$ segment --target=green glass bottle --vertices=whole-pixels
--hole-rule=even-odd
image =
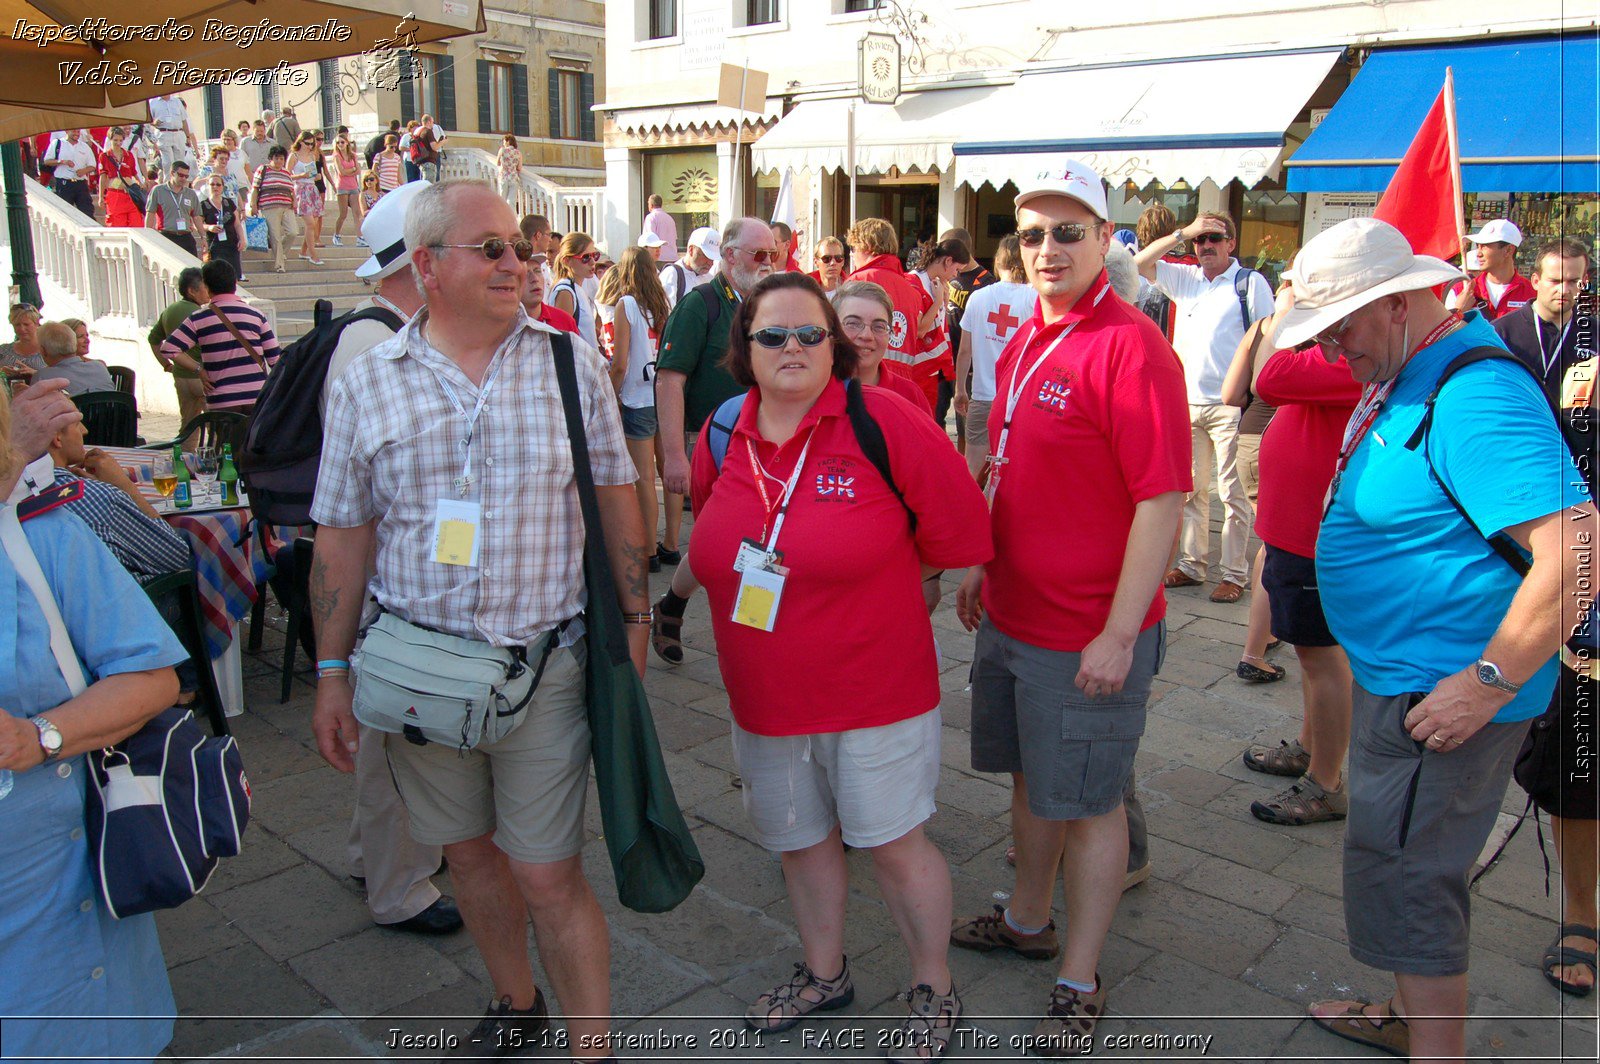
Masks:
[[[231,445],[225,445],[222,463],[219,470],[218,477],[221,487],[221,503],[225,506],[235,506],[239,504],[239,476],[231,454]]]
[[[173,444],[173,467],[176,480],[176,484],[173,495],[175,508],[180,509],[189,509],[193,504],[191,489],[191,474],[181,449],[181,444]]]

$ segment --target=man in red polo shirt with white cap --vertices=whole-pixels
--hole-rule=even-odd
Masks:
[[[1189,417],[1182,365],[1157,326],[1111,291],[1104,265],[1111,236],[1103,184],[1092,168],[1070,160],[1023,187],[1015,202],[1023,265],[1040,299],[1033,317],[1011,340],[996,366],[996,395],[989,425],[991,473],[988,482],[996,556],[988,566],[971,569],[958,594],[957,613],[968,628],[979,628],[972,677],[972,757],[975,770],[1012,773],[1017,882],[1009,907],[954,922],[952,944],[979,950],[1009,949],[1033,960],[1061,956],[1060,970],[1030,1049],[1057,1058],[1089,1052],[1107,996],[1098,974],[1099,956],[1124,886],[1129,846],[1124,800],[1144,724],[1149,691],[1163,652],[1165,603],[1161,584],[1192,478]],[[1065,849],[1067,927],[1061,947],[1050,915],[1055,879]]]
[[[1494,219],[1484,224],[1478,233],[1468,235],[1466,239],[1476,245],[1482,262],[1482,272],[1475,275],[1467,286],[1455,290],[1452,297],[1454,310],[1461,314],[1477,308],[1489,322],[1520,309],[1534,300],[1536,293],[1531,281],[1516,270],[1516,253],[1524,237],[1516,225],[1505,219]]]

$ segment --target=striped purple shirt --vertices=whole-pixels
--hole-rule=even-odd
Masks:
[[[185,319],[161,345],[162,354],[170,358],[196,345],[200,347],[203,367],[213,386],[206,399],[208,409],[236,409],[254,406],[267,376],[246,350],[236,341],[211,307],[218,307],[269,366],[275,365],[279,355],[278,341],[264,315],[231,294],[213,296],[211,304],[198,310]]]

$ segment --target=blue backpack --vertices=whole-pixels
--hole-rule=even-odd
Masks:
[[[893,477],[886,441],[881,428],[867,409],[860,381],[852,379],[845,382],[847,413],[858,444],[868,459],[906,511],[914,535],[917,525],[917,516],[906,502]],[[705,424],[708,446],[716,468],[720,472],[737,421],[748,393],[741,393],[723,401]]]

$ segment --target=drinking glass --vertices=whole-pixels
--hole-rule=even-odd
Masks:
[[[202,483],[202,492],[207,495],[214,494],[221,455],[215,446],[205,446],[197,449],[195,453],[195,474]]]
[[[163,498],[169,498],[173,495],[176,485],[176,472],[173,465],[172,456],[166,453],[160,453],[155,456],[152,472],[153,485]]]

